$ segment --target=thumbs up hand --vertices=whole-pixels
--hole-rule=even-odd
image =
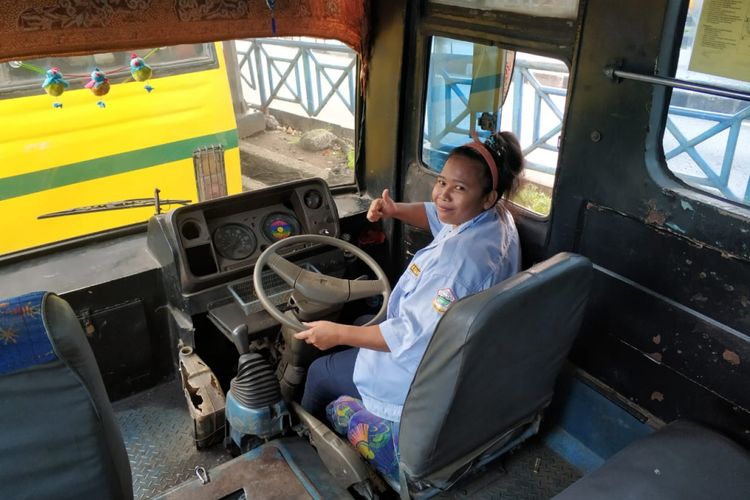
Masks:
[[[397,213],[397,206],[390,196],[389,189],[383,189],[382,198],[378,198],[373,200],[367,214],[367,219],[372,222],[375,222],[385,218],[391,218]]]

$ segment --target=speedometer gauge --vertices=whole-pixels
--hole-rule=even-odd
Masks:
[[[241,224],[235,223],[230,223],[218,227],[214,232],[213,237],[213,241],[216,251],[223,257],[234,260],[240,260],[245,259],[254,253],[257,245],[257,240],[249,228]]]
[[[273,242],[284,239],[290,236],[296,235],[300,233],[299,224],[296,218],[292,215],[281,213],[272,213],[264,219],[263,228],[264,233],[269,240]]]

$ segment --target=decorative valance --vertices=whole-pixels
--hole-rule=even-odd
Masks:
[[[277,36],[304,36],[338,39],[351,47],[366,59],[367,35],[367,0],[36,0],[20,2],[9,0],[0,0],[0,61],[31,59],[40,57],[129,50],[151,47],[235,39]]]

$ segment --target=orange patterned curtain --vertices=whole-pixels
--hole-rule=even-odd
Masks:
[[[149,47],[245,38],[277,36],[306,36],[337,39],[349,45],[366,61],[367,33],[367,0],[276,0],[274,11],[276,34],[272,33],[271,11],[264,0],[36,0],[20,2],[12,0],[0,0],[0,61],[31,59],[39,57],[128,50]]]

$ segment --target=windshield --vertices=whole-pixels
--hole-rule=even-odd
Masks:
[[[298,179],[321,177],[331,186],[353,184],[355,156],[354,126],[357,54],[340,42],[306,38],[272,38],[164,47],[80,56],[43,58],[0,63],[0,122],[9,124],[0,140],[0,210],[14,214],[0,244],[1,255],[146,221],[154,212],[153,193],[159,189],[162,210]]]

